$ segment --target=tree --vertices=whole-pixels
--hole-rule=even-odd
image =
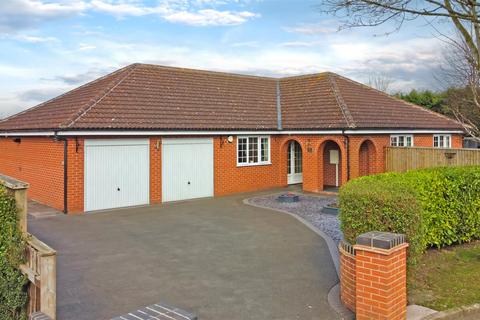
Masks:
[[[480,74],[480,3],[474,0],[358,0],[320,0],[323,11],[343,18],[344,27],[377,26],[390,22],[394,24],[394,30],[400,29],[404,23],[421,17],[432,23],[437,19],[447,20],[458,34],[459,41],[454,40],[452,43],[462,44],[464,53],[468,53],[466,60],[476,74]],[[463,114],[456,113],[457,118],[463,125],[466,130],[480,141],[480,129],[474,125],[473,121]],[[473,103],[473,108],[480,112],[480,104],[478,83],[468,86],[471,91],[471,96]]]
[[[368,86],[369,86],[381,91],[386,92],[387,92],[392,82],[392,80],[390,76],[384,73],[372,73],[369,75]]]
[[[445,103],[445,99],[446,97],[445,93],[438,93],[430,91],[431,90],[419,91],[412,89],[408,94],[402,93],[398,93],[394,96],[406,101],[426,108],[433,111],[448,115],[447,107]]]

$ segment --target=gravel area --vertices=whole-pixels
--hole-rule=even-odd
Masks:
[[[282,193],[272,195],[256,197],[248,199],[249,203],[260,206],[269,208],[282,210],[299,216],[309,222],[314,226],[328,235],[338,244],[343,237],[343,236],[340,230],[340,223],[338,217],[335,215],[322,213],[321,209],[325,206],[337,200],[337,197],[309,196],[297,193],[294,194],[299,195],[300,201],[293,203],[282,203],[277,200],[278,196]]]

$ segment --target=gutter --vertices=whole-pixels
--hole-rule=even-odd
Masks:
[[[465,134],[462,130],[428,129],[394,129],[348,130],[333,129],[329,130],[232,130],[212,131],[184,130],[180,131],[140,130],[81,130],[51,131],[22,131],[0,132],[0,137],[57,136],[206,136],[229,135],[289,135],[298,134],[307,135],[330,134],[336,134],[341,135],[345,134],[354,135],[377,134]]]
[[[64,154],[63,163],[64,167],[63,174],[64,175],[63,182],[63,191],[64,195],[63,200],[63,213],[67,214],[68,212],[68,139],[64,137],[59,137],[55,132],[54,139],[54,140],[59,141],[63,141],[64,147]]]

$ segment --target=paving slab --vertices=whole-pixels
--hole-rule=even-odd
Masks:
[[[338,319],[337,315],[327,302],[328,291],[339,282],[327,245],[321,237],[291,216],[243,204],[243,200],[258,193],[116,210],[82,215],[59,215],[29,221],[29,231],[57,251],[57,307],[58,319],[90,320],[95,319],[108,319],[163,301],[197,315],[199,320],[262,320],[266,319],[289,320]]]

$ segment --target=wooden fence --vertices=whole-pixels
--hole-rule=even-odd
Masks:
[[[35,314],[37,317],[42,314],[42,320],[47,318],[56,319],[56,251],[52,249],[32,235],[27,232],[27,194],[28,184],[14,179],[8,176],[0,175],[0,184],[6,187],[8,193],[15,198],[19,223],[19,227],[24,235],[26,241],[25,264],[20,266],[21,272],[26,275],[29,281],[28,288],[28,294],[29,300],[27,310],[29,316]]]
[[[402,172],[415,169],[446,166],[457,166],[480,165],[480,150],[474,149],[449,149],[433,148],[411,147],[387,147],[385,151],[385,172]]]
[[[27,310],[29,315],[33,314],[37,312],[41,312],[55,320],[56,312],[56,252],[39,240],[30,234],[27,239],[26,256],[26,263],[20,266],[20,270],[28,277],[29,281],[28,291],[29,301]]]

